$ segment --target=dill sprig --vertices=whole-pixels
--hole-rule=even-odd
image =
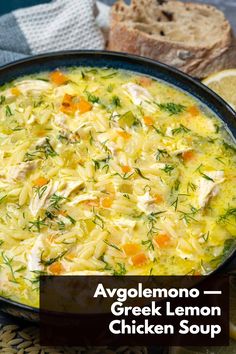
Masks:
[[[135,172],[142,178],[146,180],[151,180],[149,178],[145,177],[139,168],[134,168]]]
[[[47,259],[49,260],[44,260],[43,257],[43,253],[42,251],[40,263],[46,266],[50,266],[51,265],[59,260],[61,260],[63,257],[68,251],[69,250],[66,250],[64,251],[57,256],[53,258]]]
[[[117,263],[118,268],[117,266],[117,268],[113,270],[113,275],[115,276],[119,276],[124,275],[128,272],[127,271],[124,263]]]
[[[169,157],[169,154],[166,149],[158,149],[156,155],[156,160],[159,161],[161,160],[161,158]]]
[[[3,261],[3,262],[9,269],[13,279],[12,281],[15,283],[18,283],[15,277],[15,276],[12,264],[13,260],[13,256],[12,258],[10,258],[3,252],[1,252],[2,257]]]
[[[48,157],[54,157],[58,155],[54,149],[53,148],[50,142],[50,139],[48,137],[45,139],[45,143],[41,146],[37,146],[36,149],[38,151],[44,153],[44,154],[47,160]]]
[[[108,245],[108,246],[113,248],[121,252],[122,252],[120,248],[114,244],[109,242],[106,240],[104,240],[104,243]]]
[[[225,212],[224,214],[219,217],[219,222],[223,223],[228,221],[231,218],[235,218],[236,221],[236,208],[234,207],[229,207]]]
[[[38,232],[40,232],[43,227],[48,225],[45,223],[45,219],[46,218],[42,219],[38,216],[38,218],[37,219],[33,221],[29,221],[29,231]]]
[[[177,211],[181,214],[180,220],[184,220],[188,225],[191,221],[197,221],[194,217],[198,212],[200,209],[195,208],[194,206],[190,205],[190,210],[189,212],[179,211],[181,210]]]
[[[157,104],[157,106],[161,109],[159,110],[164,111],[168,113],[172,116],[173,115],[177,115],[185,111],[186,109],[186,107],[185,106],[181,104],[177,104],[173,102],[167,102],[169,103],[165,103]]]
[[[191,131],[191,130],[184,126],[185,125],[180,124],[180,126],[178,128],[172,129],[172,134],[174,135],[182,133],[187,133]]]
[[[165,167],[161,169],[163,171],[170,176],[173,170],[174,170],[174,166],[173,166],[169,164],[165,164]]]

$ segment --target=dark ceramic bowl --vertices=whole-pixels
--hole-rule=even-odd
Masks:
[[[171,67],[149,59],[127,54],[99,51],[85,50],[87,51],[70,51],[46,54],[40,55],[17,61],[0,68],[0,86],[8,82],[21,76],[32,74],[39,72],[53,70],[59,67],[87,66],[96,67],[112,67],[118,69],[124,69],[151,76],[169,83],[190,94],[211,110],[224,122],[234,138],[236,139],[236,112],[224,101],[217,95],[201,83]],[[0,309],[5,312],[14,316],[33,321],[38,321],[39,310],[35,308],[28,306],[0,297]],[[232,262],[236,257],[236,247],[233,247],[228,253],[227,257],[213,273],[227,271],[232,267]]]

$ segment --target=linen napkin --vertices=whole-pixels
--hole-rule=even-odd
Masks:
[[[3,65],[11,61],[19,59],[30,55],[48,52],[72,49],[104,49],[105,45],[105,36],[109,13],[109,7],[101,3],[96,3],[95,0],[54,0],[53,2],[16,10],[0,17],[0,26],[2,30],[0,32],[0,65]]]

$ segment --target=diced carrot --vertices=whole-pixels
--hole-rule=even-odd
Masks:
[[[171,239],[169,235],[170,234],[164,233],[163,233],[156,235],[153,239],[157,246],[159,246],[161,248],[168,246],[170,243]]]
[[[107,184],[105,188],[106,192],[110,193],[114,193],[115,192],[115,188],[113,184],[112,183],[108,183],[110,184]]]
[[[55,241],[56,237],[56,235],[54,234],[52,234],[47,237],[47,238],[50,243],[53,243]]]
[[[39,131],[35,134],[39,137],[41,137],[45,135],[45,131],[39,130],[41,131]]]
[[[76,105],[78,109],[81,114],[85,113],[91,110],[92,108],[92,104],[89,102],[83,99],[81,99],[77,105]]]
[[[126,165],[122,166],[121,167],[122,171],[125,173],[129,173],[132,169],[130,166]]]
[[[185,162],[189,161],[195,158],[195,152],[191,150],[189,151],[187,151],[182,153],[182,157]]]
[[[85,201],[85,203],[87,206],[91,206],[98,207],[100,204],[99,200],[95,199],[97,200],[91,200],[93,199]]]
[[[131,138],[131,134],[128,133],[124,131],[119,131],[117,132],[119,136],[120,136],[126,140],[130,139]]]
[[[148,262],[148,258],[145,253],[139,253],[131,257],[132,264],[135,266],[141,266]]]
[[[140,253],[140,247],[141,249],[140,245],[133,243],[127,243],[123,245],[122,248],[126,256],[132,256],[138,253],[139,251]]]
[[[192,106],[188,108],[188,113],[189,111],[190,115],[194,117],[199,115],[200,111],[199,110],[196,106]]]
[[[50,273],[58,275],[62,273],[63,271],[64,273],[64,268],[60,262],[56,262],[52,264],[51,264],[48,269],[50,272]]]
[[[11,87],[11,93],[16,96],[18,96],[22,93],[21,92],[17,87],[13,87],[12,89]]]
[[[68,83],[68,79],[61,71],[57,70],[53,72],[50,75],[50,79],[54,84],[58,85],[62,85],[66,83],[67,81]]]
[[[37,187],[41,187],[47,184],[48,183],[48,179],[47,179],[44,177],[40,177],[34,181],[33,184],[33,185]]]
[[[152,79],[148,77],[142,76],[138,78],[140,79],[138,80],[141,85],[146,87],[151,85],[152,81]]]
[[[101,200],[101,205],[105,208],[110,208],[113,202],[114,198],[112,197],[106,197]]]
[[[163,197],[161,195],[157,194],[153,197],[155,198],[155,203],[159,203],[163,202]]]
[[[68,215],[67,212],[68,211],[62,210],[58,210],[57,214],[65,217]]]
[[[75,253],[72,252],[68,254],[65,256],[66,259],[73,260],[75,257],[76,256]]]
[[[145,117],[144,118],[144,123],[148,126],[152,126],[154,123],[154,121],[151,117],[147,116]]]
[[[77,109],[77,106],[73,103],[72,99],[73,101],[73,96],[70,95],[66,93],[63,98],[61,109],[62,112],[68,114],[74,114]]]

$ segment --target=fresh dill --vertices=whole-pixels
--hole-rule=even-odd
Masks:
[[[2,95],[0,97],[0,105],[4,104],[6,100],[6,97]]]
[[[209,231],[205,233],[201,235],[201,236],[205,243],[206,242],[207,242],[209,238],[210,234],[210,232]]]
[[[157,104],[157,105],[161,111],[164,111],[168,113],[172,116],[173,115],[177,115],[185,111],[186,109],[186,107],[185,106],[181,104],[177,104],[173,102],[169,102],[167,103],[163,103]]]
[[[69,250],[66,250],[64,251],[57,256],[53,258],[51,258],[47,260],[43,259],[43,251],[41,255],[41,261],[40,259],[41,264],[46,265],[44,266],[49,266],[58,261],[59,260],[61,260],[68,251]]]
[[[50,142],[50,139],[48,137],[45,139],[45,143],[41,146],[37,146],[36,149],[38,151],[44,153],[44,154],[47,160],[48,157],[54,157],[58,155],[54,149],[53,148]]]
[[[121,249],[119,247],[112,243],[110,243],[106,240],[104,240],[104,243],[108,245],[108,246],[113,248],[121,252]]]
[[[143,240],[142,239],[141,244],[147,247],[145,248],[148,250],[154,250],[154,246],[153,243],[152,238],[148,238],[147,240]]]
[[[43,227],[46,226],[45,219],[41,219],[38,215],[38,218],[37,219],[33,221],[29,221],[29,231],[36,232],[40,232]]]
[[[104,221],[99,215],[95,214],[94,216],[93,223],[102,229],[104,229]]]
[[[41,199],[45,191],[46,191],[48,187],[49,186],[45,185],[41,187],[34,187],[39,198],[40,199]]]
[[[135,172],[142,178],[146,180],[151,180],[149,178],[145,177],[139,168],[134,168]]]
[[[195,184],[192,182],[188,182],[187,187],[187,193],[189,193],[189,191],[196,191],[197,187],[196,184]]]
[[[161,160],[161,158],[169,157],[169,154],[166,149],[158,149],[156,155],[156,160],[159,161]]]
[[[170,176],[173,170],[174,170],[174,166],[167,164],[165,164],[165,167],[161,169],[163,171]]]
[[[121,107],[121,102],[119,97],[115,95],[114,95],[111,100],[111,102],[112,106],[117,107]]]
[[[236,221],[236,208],[234,207],[230,207],[225,211],[226,212],[219,217],[219,222],[223,223],[227,222],[232,218],[234,218]]]
[[[9,117],[13,115],[13,114],[8,104],[5,109],[5,113],[7,117]]]
[[[177,211],[181,214],[180,220],[184,220],[188,225],[191,221],[198,221],[193,217],[198,213],[199,209],[195,208],[194,206],[190,205],[190,210],[189,212],[179,211],[181,210]]]
[[[178,128],[172,129],[172,134],[174,135],[182,133],[187,133],[191,131],[191,130],[184,126],[185,125],[180,124],[180,126]]]
[[[58,195],[55,193],[51,196],[50,201],[49,209],[50,208],[55,209],[55,210],[59,210],[61,207],[61,205],[60,205],[62,201],[66,199],[65,197]]]
[[[17,280],[16,280],[12,264],[13,260],[13,256],[12,258],[10,258],[3,252],[1,253],[3,261],[3,262],[9,269],[13,279],[12,281],[16,283],[17,283]]]
[[[117,263],[118,268],[117,266],[117,268],[113,270],[113,274],[114,276],[118,276],[125,275],[127,272],[125,265],[126,264],[121,263]]]
[[[87,96],[88,101],[94,104],[95,103],[100,103],[100,99],[99,97],[94,95],[91,93],[87,91],[85,91],[85,92]]]

